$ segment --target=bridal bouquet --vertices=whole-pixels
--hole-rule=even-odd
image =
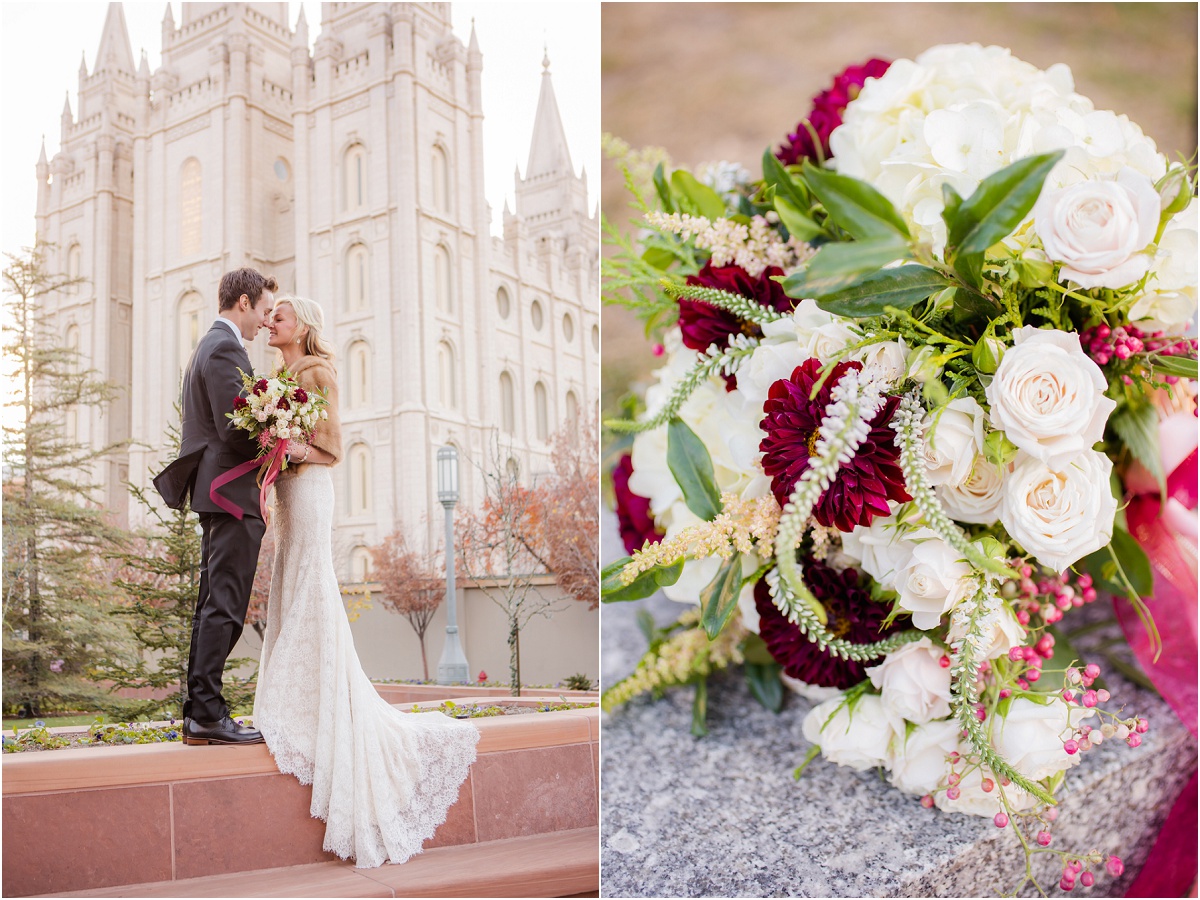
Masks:
[[[818,701],[803,724],[814,755],[860,770],[880,766],[894,787],[946,811],[981,815],[1014,832],[1027,853],[1059,853],[1063,890],[1094,884],[1093,870],[1121,874],[1122,861],[1099,851],[1072,854],[1053,845],[1056,793],[1068,769],[1103,741],[1138,746],[1149,726],[1098,685],[1099,664],[1077,658],[1055,624],[1102,593],[1120,596],[1142,620],[1129,622],[1149,664],[1164,650],[1152,612],[1191,612],[1192,632],[1167,648],[1195,659],[1196,345],[1184,335],[1197,303],[1197,223],[1190,168],[1167,160],[1136,125],[1077,94],[1066,66],[1040,70],[995,47],[951,44],[893,64],[875,59],[841,73],[779,150],[764,153],[760,179],[729,163],[691,172],[626,165],[626,181],[644,218],[636,241],[607,226],[614,253],[604,264],[608,299],[630,306],[662,335],[656,381],[611,430],[636,436],[612,477],[628,556],[603,570],[605,601],[635,600],[657,591],[694,606],[669,628],[650,631],[651,648],[633,674],[604,693],[605,708],[674,684],[697,685],[696,729],[703,731],[704,679],[714,669],[741,663],[757,698],[778,709],[782,682]],[[1154,574],[1147,551],[1171,562]]]
[[[328,418],[327,401],[323,394],[306,391],[285,368],[269,378],[257,378],[239,369],[246,395],[234,398],[232,411],[225,414],[236,426],[248,432],[259,445],[258,457],[225,473],[214,480],[211,491],[212,499],[232,514],[241,519],[241,510],[217,494],[218,488],[256,468],[260,469],[261,482],[260,505],[264,520],[267,520],[266,497],[279,472],[287,469],[287,445],[290,440],[308,442],[318,422]]]

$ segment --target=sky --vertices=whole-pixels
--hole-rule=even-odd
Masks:
[[[505,198],[513,205],[513,166],[525,169],[540,86],[544,46],[549,54],[554,87],[575,170],[587,169],[590,207],[595,206],[600,183],[600,11],[598,2],[453,2],[451,7],[454,32],[467,44],[473,19],[484,60],[483,81],[485,192],[493,214],[492,232],[499,234]],[[79,111],[76,93],[81,54],[92,70],[108,6],[107,2],[5,2],[0,3],[0,113],[6,126],[0,130],[0,251],[15,252],[33,242],[36,201],[35,166],[44,134],[48,160],[58,151],[64,95],[69,95],[73,112]],[[124,2],[124,14],[136,63],[144,48],[152,72],[161,64],[161,28],[166,2]],[[305,8],[311,43],[320,35],[321,2],[289,2],[289,21],[293,28],[301,6]],[[181,2],[170,3],[176,23],[182,21]]]

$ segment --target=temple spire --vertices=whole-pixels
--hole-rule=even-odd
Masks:
[[[109,5],[96,59],[96,70],[115,70],[125,72],[132,75],[136,70],[122,4],[112,1]]]
[[[308,48],[309,39],[308,24],[304,7],[301,5],[299,16],[296,25],[293,38],[293,46]]]
[[[573,174],[569,150],[552,83],[548,53],[544,51],[542,80],[529,155],[525,175],[526,179],[549,174]]]

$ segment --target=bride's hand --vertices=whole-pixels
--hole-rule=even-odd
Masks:
[[[295,463],[300,462],[308,456],[309,449],[309,445],[303,442],[293,440],[289,440],[287,446],[286,452],[290,463]]]

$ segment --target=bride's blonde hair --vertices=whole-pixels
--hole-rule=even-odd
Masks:
[[[286,303],[292,306],[298,323],[305,326],[307,330],[303,339],[303,349],[305,354],[321,357],[332,361],[335,356],[333,344],[324,338],[321,332],[323,328],[323,311],[319,304],[310,299],[289,294],[276,298],[275,306]]]

